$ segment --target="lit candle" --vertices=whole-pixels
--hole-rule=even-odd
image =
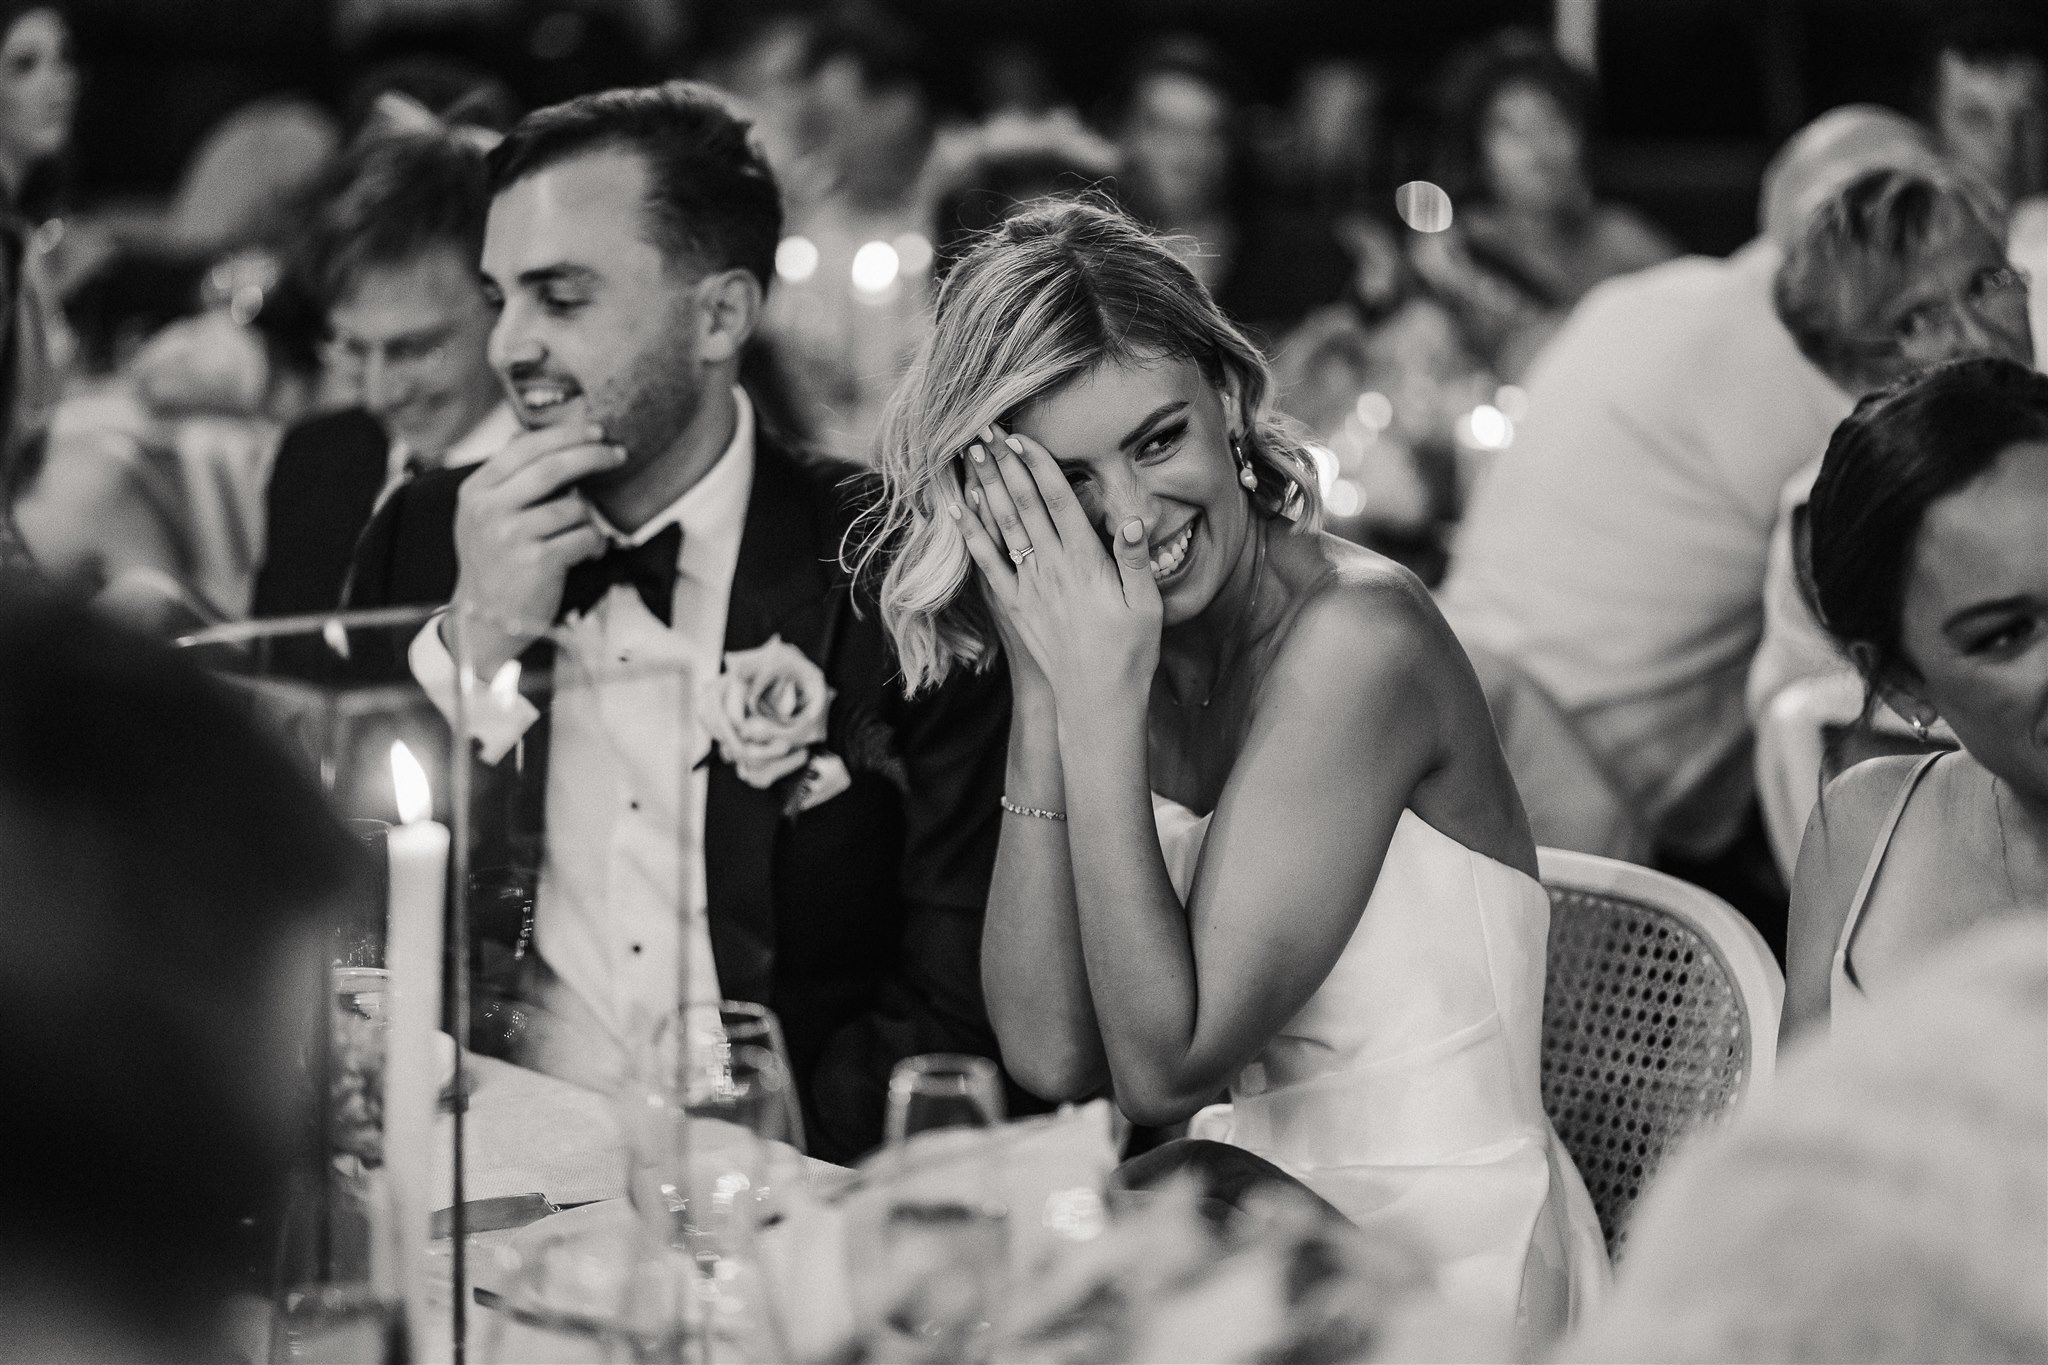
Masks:
[[[431,790],[424,770],[404,742],[395,742],[390,750],[393,782],[401,823],[388,833],[389,887],[389,1018],[384,1101],[384,1152],[394,1225],[384,1247],[385,1261],[377,1288],[402,1297],[414,1343],[412,1359],[421,1359],[421,1330],[426,1318],[426,1255],[428,1250],[432,1127],[441,1083],[440,1049],[436,1038],[441,1022],[442,953],[450,832],[432,818]]]

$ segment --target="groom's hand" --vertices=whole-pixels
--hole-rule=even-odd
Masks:
[[[566,422],[520,434],[464,481],[458,493],[454,532],[458,574],[452,605],[465,649],[459,650],[444,617],[443,642],[485,679],[549,629],[559,608],[565,576],[572,565],[600,554],[604,541],[575,485],[590,475],[615,469],[627,459],[623,448],[605,442],[602,428],[591,423]]]

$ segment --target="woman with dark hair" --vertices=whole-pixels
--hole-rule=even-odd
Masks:
[[[70,30],[58,6],[26,0],[0,0],[0,190],[9,206],[32,223],[39,223],[54,211],[63,179],[63,158],[70,145],[78,98],[79,74],[73,59]]]
[[[1417,233],[1410,255],[1418,272],[1457,311],[1473,345],[1506,379],[1518,376],[1568,308],[1601,280],[1643,268],[1678,254],[1670,240],[1631,209],[1595,200],[1585,161],[1596,96],[1591,81],[1535,35],[1509,30],[1455,59],[1442,80],[1435,178],[1452,200],[1454,216],[1446,231]]]
[[[1955,753],[1874,759],[1851,768],[1826,789],[1802,846],[1792,894],[1785,1015],[1787,1037],[1849,1007],[1973,923],[2005,915],[2048,916],[2048,377],[2007,359],[1956,360],[1865,400],[1834,432],[1810,501],[1810,579],[1822,622],[1870,686],[1919,733],[1944,720],[1963,746]]]
[[[15,516],[15,504],[23,488],[38,473],[45,437],[45,425],[54,388],[47,363],[41,312],[25,290],[26,233],[18,221],[0,215],[0,602],[45,583]]]
[[[1254,190],[1243,133],[1241,87],[1232,69],[1206,43],[1183,35],[1165,39],[1142,52],[1127,71],[1115,123],[1122,165],[1116,186],[1118,200],[1140,221],[1177,239],[1173,244],[1230,319],[1262,340],[1275,340],[1312,310],[1339,298],[1352,274],[1352,260],[1321,218],[1264,204]]]

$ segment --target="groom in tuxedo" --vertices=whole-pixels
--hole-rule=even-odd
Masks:
[[[745,124],[708,88],[678,84],[589,95],[529,115],[492,154],[481,280],[497,316],[488,351],[523,430],[479,467],[431,472],[398,489],[373,520],[355,554],[350,606],[451,603],[410,645],[406,667],[448,713],[463,692],[476,744],[477,867],[541,863],[525,952],[492,1022],[512,1058],[598,1085],[618,1075],[636,1041],[682,1001],[754,1000],[782,1017],[814,1155],[847,1161],[880,1141],[888,1074],[898,1059],[935,1050],[998,1055],[978,985],[981,924],[997,836],[1008,700],[999,669],[909,701],[876,610],[838,563],[843,536],[874,490],[856,468],[798,456],[765,430],[735,376],[772,275],[782,218],[776,184]],[[740,703],[784,682],[746,744],[697,699],[706,690]],[[551,702],[509,685],[553,671]],[[573,684],[608,672],[616,681],[600,689]]]

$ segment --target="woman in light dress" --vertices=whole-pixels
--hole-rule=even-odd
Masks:
[[[913,691],[960,667],[1006,667],[1015,692],[1002,834],[984,931],[983,983],[1008,1068],[1032,1091],[1059,1100],[1108,1091],[1135,1122],[1171,1125],[1229,1091],[1234,1141],[1290,1171],[1369,1233],[1407,1240],[1433,1265],[1439,1290],[1475,1324],[1531,1344],[1556,1330],[1606,1282],[1607,1266],[1594,1211],[1540,1104],[1538,1056],[1548,910],[1525,820],[1469,664],[1418,581],[1383,558],[1320,532],[1314,461],[1265,417],[1266,366],[1180,261],[1123,215],[1085,204],[1048,202],[1014,216],[955,267],[938,296],[935,330],[894,401],[877,450],[889,500],[871,541],[887,564],[881,600]]]

